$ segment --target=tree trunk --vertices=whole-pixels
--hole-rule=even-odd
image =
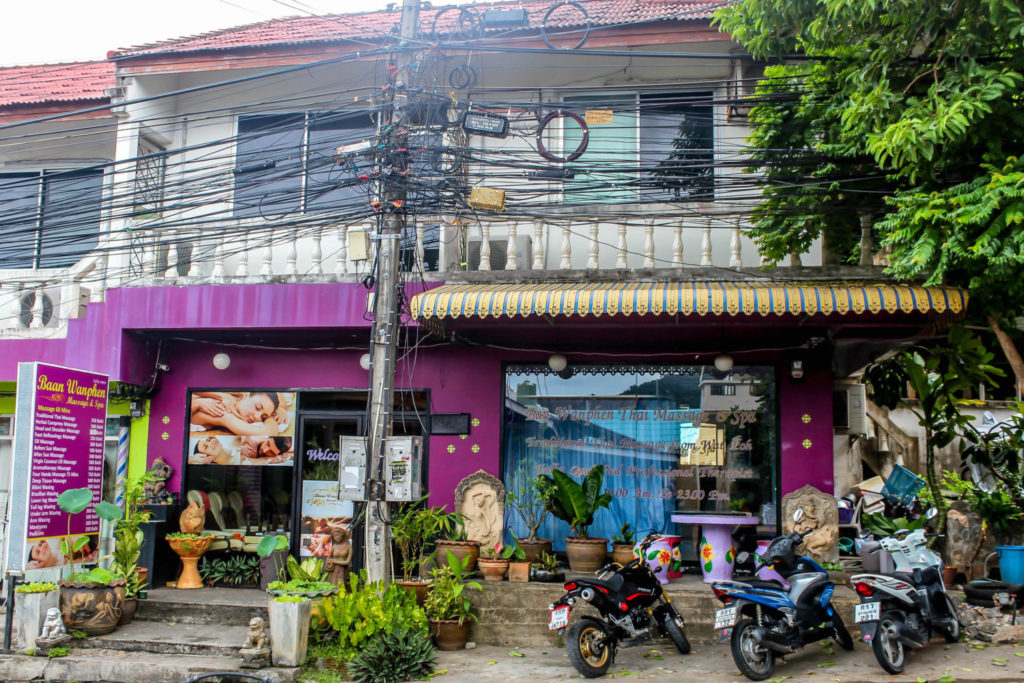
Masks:
[[[988,321],[1000,344],[1005,356],[1010,364],[1015,377],[1017,389],[1024,394],[1024,362],[1015,344],[1006,331],[1002,329],[995,315],[989,314]]]
[[[939,512],[933,526],[936,534],[943,534],[947,514],[948,506],[942,494],[935,466],[935,448],[933,444],[933,436],[931,428],[926,428],[926,479],[928,488],[934,504]]]

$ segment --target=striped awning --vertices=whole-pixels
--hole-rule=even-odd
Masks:
[[[522,318],[533,316],[584,318],[624,315],[714,315],[718,316],[851,315],[889,313],[950,315],[961,318],[965,313],[968,297],[964,290],[953,287],[902,286],[889,284],[703,282],[644,282],[581,284],[551,283],[519,284],[449,284],[415,295],[410,302],[414,319],[442,321],[448,319]]]

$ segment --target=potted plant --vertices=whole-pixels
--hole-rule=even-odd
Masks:
[[[115,522],[114,535],[115,544],[111,569],[116,577],[125,580],[125,604],[119,624],[125,624],[131,621],[135,612],[139,593],[145,586],[145,579],[138,565],[144,537],[141,526],[150,520],[151,512],[142,509],[145,484],[152,480],[152,476],[148,472],[139,477],[121,479],[123,506],[123,516]]]
[[[438,555],[443,556],[449,549],[461,560],[467,560],[466,569],[470,572],[476,569],[477,561],[480,550],[480,542],[469,540],[463,524],[464,518],[460,513],[449,513],[451,531],[446,538],[442,538],[435,541],[435,548]]]
[[[286,559],[288,555],[288,539],[282,535],[265,535],[258,542],[256,552],[260,558],[260,586],[261,590],[267,590],[271,582],[284,578]]]
[[[274,666],[291,667],[299,667],[305,662],[307,651],[312,601],[307,597],[299,595],[281,595],[269,597],[268,607],[270,626],[271,655]]]
[[[514,549],[499,542],[493,546],[488,546],[481,548],[478,566],[486,581],[503,581],[508,570],[512,553]]]
[[[511,548],[508,576],[510,582],[529,582],[531,563],[527,560],[525,552],[515,534],[510,532],[512,537],[513,542]]]
[[[391,526],[393,538],[402,558],[402,579],[395,582],[416,593],[418,604],[423,605],[426,598],[428,582],[419,577],[425,560],[423,553],[426,543],[440,532],[450,531],[453,521],[452,516],[444,511],[442,507],[427,507],[422,504],[426,497],[418,501],[406,504],[392,521]]]
[[[472,613],[472,604],[467,594],[467,589],[481,590],[480,584],[474,581],[465,581],[466,569],[465,564],[451,552],[446,552],[446,562],[431,571],[432,581],[424,606],[432,634],[439,649],[446,650],[458,650],[465,647],[469,631],[469,622],[476,618]]]
[[[551,493],[547,498],[548,510],[557,518],[567,523],[575,535],[566,539],[566,550],[571,570],[581,572],[593,572],[603,566],[607,552],[608,538],[590,538],[587,533],[597,511],[609,506],[613,496],[602,492],[604,469],[603,465],[596,465],[588,472],[581,484],[562,471],[555,469],[550,476],[542,475]]]
[[[58,507],[68,515],[67,534],[60,544],[62,554],[68,559],[70,575],[59,582],[61,590],[60,603],[63,620],[69,629],[77,629],[89,635],[101,635],[114,631],[122,614],[126,580],[118,578],[108,570],[96,567],[87,572],[75,572],[75,556],[89,545],[89,537],[85,535],[73,539],[71,532],[71,517],[82,512],[92,503],[93,492],[87,488],[66,490],[57,496]],[[122,517],[121,509],[115,505],[101,501],[93,506],[100,519],[114,523]]]
[[[517,489],[508,491],[506,499],[507,503],[518,515],[528,530],[528,537],[519,541],[521,548],[525,551],[527,562],[536,562],[542,553],[552,553],[552,539],[538,537],[538,529],[545,521],[549,513],[547,506],[547,497],[550,493],[550,487],[545,478],[539,476],[528,480],[525,484]]]
[[[543,553],[536,563],[531,564],[531,579],[538,582],[563,582],[565,578],[564,572],[561,569],[557,557],[549,553]]]
[[[627,521],[621,527],[618,534],[613,537],[612,542],[612,561],[624,566],[628,564],[634,558],[634,533]]]
[[[59,608],[60,602],[59,587],[53,582],[32,582],[18,585],[15,590],[14,632],[21,651],[34,649],[36,639],[40,633],[47,614],[50,608]]]

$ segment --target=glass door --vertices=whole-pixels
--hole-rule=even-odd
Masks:
[[[300,485],[296,514],[299,524],[297,545],[299,558],[310,557],[330,558],[333,550],[332,531],[345,530],[343,535],[334,534],[335,539],[347,537],[354,550],[361,545],[361,539],[353,538],[354,504],[349,501],[338,501],[340,437],[364,434],[363,415],[303,414],[300,419],[299,437],[301,446],[296,455],[299,461]],[[349,557],[357,556],[353,551]]]

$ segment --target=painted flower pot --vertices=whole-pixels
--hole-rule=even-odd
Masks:
[[[181,558],[182,569],[175,586],[180,589],[199,589],[205,587],[197,568],[198,559],[206,552],[214,538],[213,534],[196,538],[180,537],[170,537],[166,539],[174,552]]]
[[[479,558],[478,563],[478,567],[486,581],[503,581],[509,568],[510,561],[507,559],[491,559]]]
[[[584,573],[592,573],[604,566],[607,555],[607,549],[608,539],[600,538],[566,538],[566,550],[571,570]]]
[[[469,624],[468,620],[461,624],[456,620],[435,621],[431,619],[430,624],[430,631],[439,650],[452,651],[464,649],[469,633]]]
[[[681,565],[682,561],[679,545],[682,537],[676,536],[663,536],[649,546],[643,559],[655,574],[662,585],[667,584],[670,579],[682,577]],[[634,547],[633,552],[639,554],[640,550],[638,542]]]
[[[36,639],[40,635],[48,610],[60,607],[60,590],[52,590],[47,592],[33,593],[15,593],[14,629],[15,639],[20,650],[30,650],[36,647]]]
[[[297,602],[280,602],[270,597],[268,604],[272,661],[275,666],[290,667],[300,666],[306,661],[311,610],[311,601],[307,599]]]
[[[68,629],[77,629],[89,635],[102,635],[112,632],[117,626],[123,611],[124,590],[125,580],[119,580],[107,586],[93,583],[78,583],[60,582],[60,606],[63,619]]]
[[[468,563],[465,568],[467,572],[473,571],[476,567],[479,554],[480,543],[475,541],[461,541],[445,540],[444,539],[435,541],[436,554],[435,563],[439,565],[443,565],[447,564],[446,555],[446,550],[451,550],[460,561],[465,561],[468,557]]]
[[[552,554],[553,548],[553,539],[539,538],[533,541],[520,539],[519,544],[526,556],[525,560],[531,563],[538,562],[542,553]]]

